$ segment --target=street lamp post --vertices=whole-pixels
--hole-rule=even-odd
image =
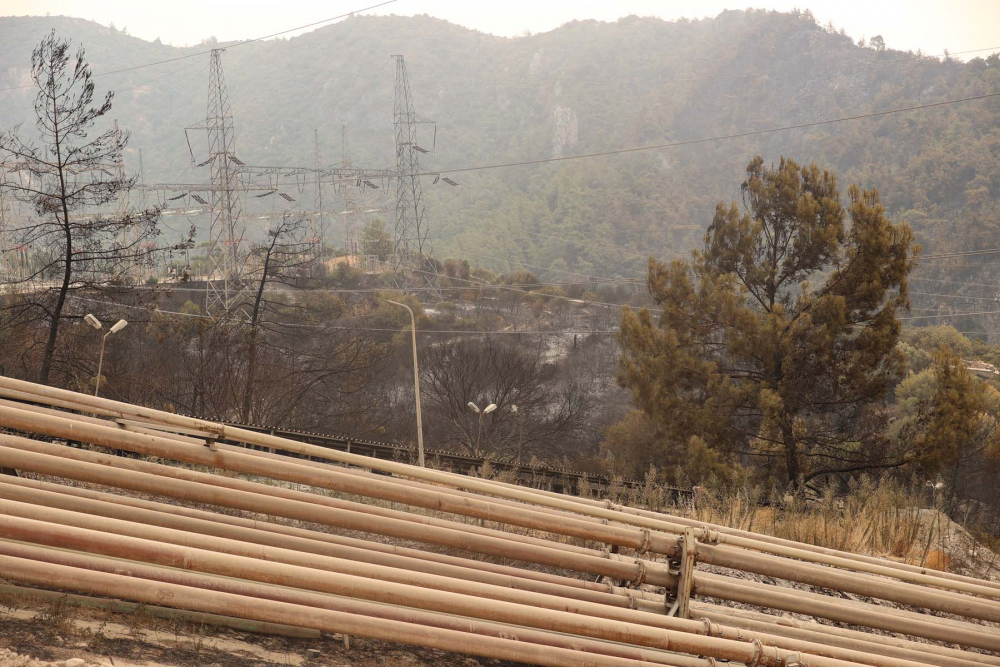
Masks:
[[[481,454],[480,449],[480,442],[482,427],[482,421],[483,417],[496,409],[497,405],[492,403],[482,410],[474,403],[470,401],[467,404],[473,411],[479,415],[479,421],[476,445],[476,454],[477,456]]]
[[[425,467],[425,462],[423,441],[422,434],[422,423],[420,397],[419,378],[416,335],[416,326],[414,313],[410,307],[402,303],[393,301],[387,301],[388,303],[405,308],[409,313],[411,320],[412,348],[416,412],[418,452],[418,463],[420,467]]]
[[[512,404],[510,410],[515,416],[516,422],[515,426],[518,430],[518,443],[516,463],[520,466],[522,458],[523,430],[523,413],[519,413],[518,410],[517,405]]]
[[[98,370],[95,382],[95,398],[98,394],[100,385],[106,339],[110,335],[116,333],[126,327],[128,323],[125,319],[121,319],[116,323],[102,336]],[[103,328],[102,323],[92,314],[88,313],[84,318],[87,323],[99,330]]]

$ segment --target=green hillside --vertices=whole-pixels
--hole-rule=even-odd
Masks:
[[[631,17],[614,23],[574,22],[547,33],[511,39],[489,36],[429,17],[358,17],[291,39],[249,44],[225,52],[224,66],[237,127],[237,152],[246,164],[313,164],[313,131],[318,129],[324,163],[339,161],[341,125],[347,125],[355,164],[381,168],[392,165],[392,54],[405,54],[417,109],[437,122],[436,151],[424,161],[431,170],[540,159],[738,133],[1000,91],[1000,58],[962,62],[860,46],[847,37],[817,25],[809,13],[733,12],[708,20],[669,22]],[[524,264],[609,276],[641,275],[647,252],[666,257],[698,246],[717,202],[735,197],[747,162],[757,152],[772,161],[785,154],[835,170],[842,181],[878,187],[891,214],[912,224],[927,252],[994,247],[1000,209],[1000,100],[985,100],[872,119],[624,155],[454,174],[461,187],[425,182],[431,237],[438,257],[461,256],[490,268],[518,268]],[[147,182],[200,182],[208,175],[191,167],[182,127],[204,121],[209,59],[204,55],[95,80],[118,91],[113,116],[133,132],[130,160],[135,169],[141,147]],[[78,18],[0,18],[0,89],[26,84],[31,48],[49,28],[86,46],[95,73],[204,51],[208,46],[183,49],[150,43]],[[0,91],[0,128],[30,121],[32,91]],[[962,259],[946,271],[921,269],[923,278],[988,278],[990,256],[976,260]],[[302,183],[296,196],[311,204],[312,196]],[[195,151],[204,153],[204,137],[194,136]]]

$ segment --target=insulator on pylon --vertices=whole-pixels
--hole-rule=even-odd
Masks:
[[[275,190],[272,190],[255,196],[258,198],[266,197],[271,195],[275,193],[276,192]]]
[[[458,186],[459,184],[453,180],[445,176],[442,180],[446,183],[452,186]]]
[[[436,184],[438,183],[440,179],[440,175],[436,175],[433,181],[432,180],[432,184]]]
[[[379,186],[375,184],[368,180],[363,180],[364,184],[368,187],[375,189],[379,189]]]
[[[424,154],[429,153],[429,151],[415,144],[413,144],[413,148],[417,151]]]
[[[240,166],[245,166],[245,164],[240,160],[234,156],[233,155],[229,155],[229,160],[234,163]]]
[[[211,162],[213,158],[209,158],[195,166],[200,167],[202,167],[207,165]]]
[[[167,199],[166,201],[175,201],[182,198],[187,196],[187,193],[183,193],[181,194]]]
[[[280,196],[287,201],[292,202],[296,200],[289,195],[283,192],[278,192],[279,196]]]
[[[201,204],[206,205],[208,204],[208,202],[198,195],[193,193],[192,192],[190,196],[193,198],[193,199]]]

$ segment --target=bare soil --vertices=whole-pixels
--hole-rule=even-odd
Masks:
[[[351,637],[346,643],[341,635],[326,635],[318,639],[299,639],[253,634],[154,618],[137,614],[124,614],[47,604],[0,609],[0,667],[284,667],[519,667],[513,663],[477,658]]]

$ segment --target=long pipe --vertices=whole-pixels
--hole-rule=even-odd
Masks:
[[[499,556],[627,580],[636,576],[636,567],[626,562],[563,551],[554,542],[552,547],[544,547],[433,526],[429,526],[361,512],[336,509],[316,504],[172,478],[166,475],[182,472],[188,475],[205,475],[194,471],[183,471],[167,466],[137,462],[161,470],[161,474],[129,471],[126,475],[121,469],[39,453],[28,449],[14,449],[12,446],[43,449],[46,444],[0,434],[0,462],[9,467],[60,477],[171,497],[179,499],[244,510],[353,530],[386,535],[393,537]],[[81,450],[68,450],[77,455]]]
[[[131,432],[112,427],[102,427],[61,417],[46,416],[0,406],[0,415],[5,415],[23,427],[26,432],[38,431],[29,424],[41,425],[51,418],[62,427],[59,431],[70,435],[58,436],[73,440],[84,440],[83,434],[74,432],[74,426],[81,428],[93,427],[102,429],[104,439],[93,437],[100,442],[91,443],[132,451],[143,445],[141,453],[161,456],[167,451],[190,458],[193,463],[207,465],[204,452],[212,453],[207,447],[184,445],[170,438]],[[551,546],[551,541],[528,535],[521,535],[464,523],[406,512],[382,507],[268,485],[262,485],[260,492],[292,499],[306,499],[332,507],[366,512],[383,516],[435,526],[460,529],[466,532],[497,537],[542,546]],[[211,483],[232,488],[246,488],[247,481],[211,475],[202,475],[207,479],[213,479]],[[588,555],[602,556],[601,551],[571,544],[561,544],[562,549]],[[165,449],[156,449],[143,438],[152,439]],[[72,450],[66,456],[78,456],[72,452],[81,450]],[[181,449],[171,450],[171,446]],[[271,477],[265,473],[262,477]]]
[[[88,423],[107,426],[108,420],[81,414],[68,414],[64,411],[10,400],[0,399],[0,405],[37,413],[78,420]],[[186,444],[206,445],[205,440],[164,430],[140,426],[136,423],[129,423],[124,421],[121,425],[124,430],[164,437]],[[482,499],[481,495],[456,489],[449,486],[435,485],[395,476],[392,481],[399,485],[432,490],[459,497]],[[303,459],[299,458],[292,461],[322,468],[332,468],[336,471],[368,479],[384,480],[386,476],[360,469],[316,461],[309,458]],[[280,461],[289,461],[289,456],[248,447],[216,443],[217,448]],[[603,524],[604,520],[561,510],[548,510],[554,514]],[[524,507],[523,503],[502,498],[492,497],[491,502],[517,507]],[[5,392],[0,389],[0,396]]]
[[[39,489],[76,497],[102,501],[114,504],[210,521],[223,524],[268,531],[280,535],[288,535],[336,545],[350,546],[432,562],[454,565],[566,587],[580,588],[592,591],[608,591],[609,586],[566,576],[531,570],[422,550],[284,525],[141,499],[125,495],[115,494],[18,477],[0,478],[6,484]]]
[[[640,548],[653,542],[648,532],[625,529],[556,517],[535,510],[500,506],[469,499],[463,500],[430,491],[397,487],[390,482],[363,480],[331,471],[316,470],[302,464],[268,461],[244,454],[212,450],[208,448],[181,444],[166,438],[136,433],[0,406],[0,424],[13,428],[156,456],[349,493],[422,506],[428,509],[444,511],[592,540]],[[664,565],[650,562],[642,563],[631,558],[632,580],[643,574],[650,584],[669,585],[675,580]],[[319,496],[328,505],[391,516],[404,520],[413,520],[412,514]],[[423,519],[428,524],[446,526],[441,520]],[[468,532],[482,533],[463,524],[462,529]],[[289,492],[276,489],[272,493],[289,496]],[[668,536],[666,542],[675,542],[676,538]]]
[[[24,543],[0,541],[0,555],[162,582],[362,615],[497,637],[516,636],[518,640],[527,642],[680,667],[712,667],[709,660],[578,637],[563,635],[527,628],[439,614],[410,608],[371,602],[205,574],[153,566],[133,561],[94,556],[78,552],[43,548]],[[231,619],[231,627],[251,631],[257,629],[238,626],[252,623],[243,619]],[[303,636],[320,635],[317,631],[289,627]],[[115,601],[84,598],[83,603],[104,602],[115,603]],[[56,599],[63,593],[43,591]],[[167,611],[177,613],[175,609],[163,608]]]
[[[2,556],[0,564],[6,576],[14,580],[35,585],[56,585],[67,589],[154,604],[168,603],[179,608],[297,626],[472,655],[552,667],[641,667],[641,662],[517,641],[352,614],[159,582]]]
[[[534,608],[502,601],[490,600],[345,575],[336,575],[316,570],[188,547],[9,516],[0,516],[4,534],[19,540],[25,539],[63,548],[70,548],[221,575],[405,605],[550,629],[556,631],[747,662],[760,659],[763,664],[777,664],[796,653],[772,647],[771,641],[796,643],[791,640],[717,626],[706,627],[702,622],[595,605],[590,605],[600,618],[565,611]],[[797,646],[808,647],[811,654],[799,653],[798,658],[802,665],[844,664],[840,660],[818,655],[812,651],[850,655],[861,663],[883,667],[916,667],[919,663],[799,642]],[[753,640],[769,642],[767,647],[754,646]],[[629,619],[647,620],[653,627],[633,622]],[[605,618],[620,620],[616,623],[606,623]],[[58,513],[49,511],[37,515]],[[719,638],[728,635],[735,639]]]
[[[320,470],[296,463],[260,460],[250,455],[181,444],[166,438],[122,431],[102,426],[0,406],[0,423],[13,428],[37,430],[52,436],[69,438],[231,470],[403,503],[582,538],[673,555],[678,551],[676,539],[669,535],[590,523],[561,517],[557,520],[544,512],[498,505],[471,499],[459,499],[428,490],[401,487],[389,481],[363,480],[330,469]],[[699,545],[698,558],[703,562],[870,596],[991,621],[1000,621],[1000,605],[957,594],[938,593],[910,584],[880,580],[816,565],[708,545]],[[647,565],[647,580],[651,583],[663,583],[670,580],[669,575],[662,575],[651,565]]]
[[[232,540],[208,540],[182,532],[157,530],[121,521],[106,521],[70,511],[51,512],[37,506],[14,503],[0,505],[10,515],[27,516],[50,521],[67,522],[92,529],[109,530],[127,535],[161,539],[184,545],[200,545],[224,552],[261,557],[271,561],[288,562],[317,567],[324,567],[324,563],[331,563],[335,561],[318,558],[311,558],[281,549],[259,550]],[[400,578],[392,576],[388,568],[366,569],[348,563],[348,569],[333,567],[328,569],[352,572],[365,576],[375,576],[386,580],[405,581],[427,586],[427,582],[409,577]],[[529,604],[537,604],[558,608],[568,608],[557,598],[553,600],[544,598],[507,595],[507,599],[516,600]],[[477,591],[471,588],[447,588],[438,584],[437,588],[449,590]],[[579,607],[575,611],[598,613],[593,607]],[[491,587],[493,594],[489,597],[497,597],[495,587]]]
[[[462,526],[452,528],[386,516],[375,511],[381,509],[358,503],[358,509],[346,509],[331,498],[190,470],[65,447],[0,433],[0,460],[8,463],[9,467],[87,482],[265,514],[431,544],[632,581],[641,571],[636,563],[563,549],[564,545],[556,542],[528,543],[511,538],[483,535]]]
[[[806,592],[772,586],[757,588],[721,576],[717,579],[705,577],[700,583],[699,593],[705,596],[821,617],[840,622],[930,639],[947,643],[959,643],[965,646],[1000,652],[1000,634],[985,632],[991,629],[983,626],[983,632],[958,628],[940,623],[938,618],[930,617],[924,621],[901,616],[893,610],[880,611],[837,603],[833,597],[827,602],[820,601],[803,594]]]
[[[38,506],[64,510],[155,527],[166,528],[190,535],[190,544],[205,543],[196,536],[201,535],[294,551],[427,574],[488,584],[505,588],[523,590],[620,607],[628,607],[632,604],[629,598],[607,592],[599,592],[523,580],[519,578],[374,551],[365,548],[338,545],[256,529],[240,527],[82,498],[14,485],[4,484],[0,478],[0,498]],[[100,525],[100,521],[94,521],[90,525]]]
[[[738,546],[769,553],[880,574],[895,571],[890,576],[919,583],[983,594],[996,595],[1000,584],[919,568],[910,565],[881,562],[877,559],[716,526],[709,526],[692,520],[633,509],[627,512],[607,509],[611,504],[577,498],[568,498],[542,490],[530,489],[433,470],[419,469],[394,462],[377,460],[263,434],[163,412],[7,378],[0,378],[0,387],[63,403],[103,410],[107,414],[117,414],[185,428],[198,428],[240,442],[295,452],[467,489],[573,512],[583,512],[595,517],[677,533],[687,526],[694,527],[700,539],[712,538],[731,543],[740,538]],[[945,582],[929,581],[922,577],[949,580]],[[662,521],[664,516],[677,521]],[[994,589],[991,594],[983,589]]]
[[[654,623],[662,623],[664,627],[672,627],[663,616],[586,601],[568,599],[560,596],[513,589],[503,586],[469,581],[332,557],[300,552],[289,549],[248,544],[238,540],[198,535],[181,531],[8,500],[0,500],[0,530],[7,538],[28,541],[38,541],[49,546],[71,548],[88,540],[88,550],[96,549],[108,556],[123,556],[131,541],[112,538],[116,536],[148,541],[162,548],[169,545],[215,552],[215,556],[224,555],[310,569],[317,578],[326,573],[369,579],[517,604],[617,620]]]
[[[703,577],[716,587],[720,585],[727,586],[731,583],[735,584],[742,588],[753,589],[765,593],[776,590],[783,592],[792,592],[800,598],[810,600],[820,607],[831,603],[836,605],[881,613],[886,613],[890,611],[886,607],[859,600],[839,596],[835,597],[807,590],[798,590],[780,587],[748,579],[737,579],[713,573],[705,572]],[[890,610],[894,617],[911,619],[919,621],[927,621],[933,619],[934,623],[941,626],[948,626],[960,629],[983,632],[992,628],[966,619],[961,619],[943,615],[933,617],[922,611],[911,610],[907,608],[894,608]]]
[[[472,498],[458,499],[446,494],[430,490],[402,487],[389,480],[363,480],[333,469],[321,470],[303,464],[286,461],[263,461],[247,454],[182,444],[168,438],[132,432],[52,415],[41,415],[6,406],[0,406],[0,424],[10,428],[70,439],[152,455],[300,484],[481,519],[555,533],[583,539],[640,549],[651,539],[640,530],[622,528],[565,517],[555,521],[552,515],[527,507],[515,508]],[[666,549],[666,542],[648,546],[654,550]],[[665,541],[675,542],[677,538],[664,536]]]
[[[861,562],[831,554],[809,554],[799,550],[781,545],[777,545],[766,553],[820,563],[844,569],[850,569],[917,584],[966,592],[1000,599],[1000,589],[988,585],[994,582],[967,583],[963,582],[945,582],[941,578],[923,573],[917,573],[901,571],[885,561],[875,564]],[[741,535],[733,535],[722,541],[726,544],[747,549],[760,551],[756,542]],[[248,454],[273,460],[283,460],[288,461],[288,457],[247,448],[242,450]],[[393,483],[427,489],[432,488],[441,493],[442,487],[433,487],[419,482],[397,479]],[[367,478],[378,480],[378,476],[360,470],[339,468],[342,472]],[[574,515],[579,519],[593,522],[602,520],[588,515]],[[310,461],[306,465],[328,469],[333,467],[328,464],[318,463]],[[501,498],[496,498],[492,501],[504,504],[511,504],[516,502]],[[471,494],[453,489],[453,493],[466,497],[476,497]],[[572,516],[565,510],[551,510],[565,516]],[[221,445],[227,451],[241,451],[231,446]],[[705,527],[692,521],[690,523],[698,527]],[[865,583],[866,591],[869,584]]]
[[[321,632],[317,630],[198,612],[188,611],[153,605],[144,605],[112,599],[99,598],[70,594],[60,591],[45,590],[4,584],[0,584],[0,595],[8,595],[19,599],[26,598],[44,602],[65,604],[127,614],[141,611],[152,616],[169,620],[178,620],[198,625],[218,626],[249,633],[274,635],[298,639],[317,639],[321,637]],[[38,548],[38,553],[33,556],[25,556],[37,561],[52,562],[47,557],[57,552]],[[0,542],[0,552],[10,556],[5,550],[9,543]]]
[[[815,623],[790,623],[791,619],[750,612],[729,607],[700,603],[691,605],[692,614],[716,623],[846,648],[948,667],[978,667],[997,664],[996,658],[958,649],[950,649],[933,644],[899,641],[910,645],[909,647],[887,641],[894,638],[854,631],[857,636],[838,635],[829,632],[836,627]]]
[[[641,510],[620,511],[607,509],[607,504],[576,498],[569,498],[541,490],[514,487],[495,482],[445,472],[416,468],[395,462],[378,460],[242,429],[235,428],[155,410],[6,378],[0,378],[0,387],[77,405],[104,409],[107,414],[130,415],[159,423],[214,432],[225,438],[271,448],[276,447],[286,450],[397,474],[574,512],[588,513],[592,516],[679,534],[687,526],[695,527],[699,539],[715,539],[745,548],[888,576],[918,583],[985,595],[998,596],[1000,584],[899,564],[880,562],[873,558],[758,535],[671,516],[672,521],[663,521],[663,515]]]
[[[80,414],[69,415],[64,411],[18,402],[0,399],[0,405],[35,413],[73,419],[87,423],[108,426],[107,420]],[[184,444],[206,445],[205,440],[157,429],[144,427],[134,423],[122,423],[122,428],[129,431],[168,438]],[[482,499],[481,495],[475,494],[446,486],[434,485],[395,476],[392,481],[398,485],[424,489],[464,498]],[[333,469],[338,472],[368,479],[384,481],[385,476],[359,469],[333,465],[308,459],[291,459],[297,463],[304,463],[310,466]],[[279,461],[290,461],[288,456],[260,450],[249,447],[215,443],[216,448]],[[604,523],[604,520],[561,510],[547,510],[553,514],[588,521],[592,523]],[[524,507],[523,503],[502,498],[492,498],[490,502],[516,507]]]
[[[940,635],[930,635],[930,636],[941,639],[947,641],[947,637],[943,637],[939,634]],[[918,629],[915,634],[919,634],[921,632],[927,632],[926,628],[922,629],[921,630],[918,626]],[[720,596],[725,597],[727,597],[726,596],[725,592]],[[731,597],[731,594],[728,596]],[[786,608],[788,607],[783,607]]]

